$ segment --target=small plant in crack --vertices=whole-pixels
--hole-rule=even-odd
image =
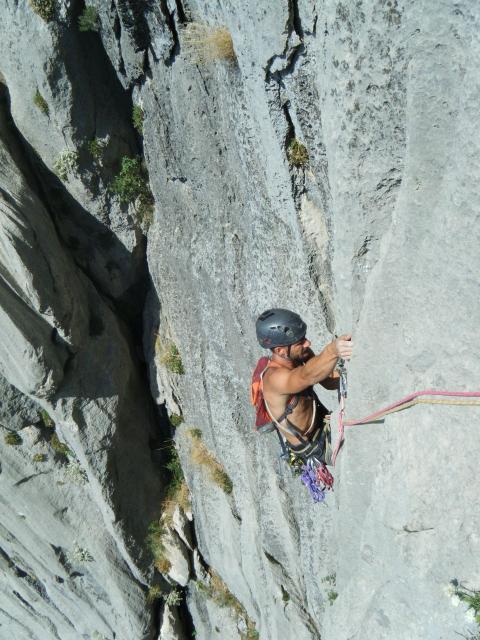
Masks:
[[[9,431],[6,435],[5,433],[4,440],[5,444],[12,446],[16,446],[21,445],[23,441],[21,437],[17,432],[13,431]]]
[[[101,161],[105,149],[107,145],[107,140],[95,137],[91,140],[87,142],[86,146],[89,153],[96,162]]]
[[[132,121],[135,128],[141,136],[143,134],[144,112],[141,106],[137,105],[134,105],[132,111]]]
[[[41,424],[42,422],[43,427],[54,429],[55,427],[55,423],[46,410],[42,409],[39,412],[40,418]]]
[[[97,33],[99,30],[99,21],[98,12],[95,7],[90,5],[86,5],[82,13],[78,19],[79,30],[82,32],[92,31]]]
[[[56,432],[54,432],[50,438],[49,443],[53,450],[63,458],[68,458],[68,456],[72,455],[72,452],[68,446],[64,443],[60,441]]]
[[[163,597],[165,595],[164,591],[161,587],[157,585],[154,585],[149,588],[146,598],[148,604],[151,604]]]
[[[334,588],[336,585],[336,573],[331,573],[333,574],[328,575],[321,579],[321,582],[328,585],[330,587],[326,595],[330,605],[333,605],[334,601],[337,599],[338,595]]]
[[[166,495],[162,503],[162,512],[161,519],[162,525],[166,525],[170,527],[173,525],[174,513],[178,507],[185,513],[191,510],[190,493],[185,480],[183,471],[178,453],[172,441],[170,445],[166,447],[168,459],[165,466],[169,473],[169,477],[166,489]]]
[[[121,161],[121,168],[119,173],[113,180],[110,188],[112,192],[119,196],[120,202],[126,204],[131,204],[135,203],[135,207],[138,220],[142,224],[147,228],[153,220],[154,202],[152,193],[148,184],[148,174],[143,160],[139,157],[132,158],[124,156]]]
[[[169,371],[178,375],[182,375],[185,373],[180,354],[176,345],[172,342],[168,342],[162,345],[158,337],[155,346],[156,354],[159,355],[159,362]]]
[[[298,139],[294,138],[289,142],[287,149],[287,156],[290,164],[296,167],[302,167],[306,165],[309,161],[309,157],[308,152],[305,146]]]
[[[466,615],[467,620],[471,623],[476,623],[478,626],[478,634],[480,637],[480,590],[476,590],[469,588],[462,584],[457,579],[451,580],[446,589],[446,593],[450,597],[452,605],[458,606],[461,602],[467,606]],[[478,636],[472,636],[476,638]]]
[[[182,601],[183,597],[181,592],[177,589],[172,589],[168,594],[164,595],[164,601],[167,606],[172,607],[180,605]]]
[[[201,64],[207,64],[214,61],[219,61],[236,62],[236,57],[232,37],[228,29],[222,26],[212,26],[193,22],[189,22],[182,28],[182,41],[188,55],[194,63]]]
[[[88,550],[80,546],[76,540],[74,543],[73,549],[69,555],[70,559],[73,563],[79,564],[83,563],[92,562],[95,560]]]
[[[49,116],[49,107],[47,102],[38,89],[37,89],[34,95],[33,101],[35,105],[44,115]]]
[[[112,191],[119,196],[120,202],[127,204],[133,203],[138,197],[146,193],[148,189],[146,178],[146,170],[141,157],[132,158],[124,156],[121,161],[121,168],[119,173],[114,179],[111,186]]]
[[[78,152],[73,150],[65,150],[59,154],[59,155],[55,161],[53,167],[55,173],[62,181],[67,182],[70,176],[77,172],[78,166]]]
[[[167,533],[167,529],[158,519],[149,524],[146,540],[146,543],[154,559],[154,565],[161,574],[168,574],[171,568],[171,563],[166,554],[166,549],[164,540]]]
[[[30,5],[33,11],[42,18],[46,22],[50,21],[54,18],[55,12],[55,0],[29,0]]]
[[[77,461],[73,460],[69,460],[65,466],[63,470],[66,480],[74,484],[80,485],[84,485],[88,481],[88,477],[86,472]]]
[[[169,421],[172,426],[172,427],[176,428],[180,426],[183,422],[183,418],[181,415],[173,413],[169,417]]]
[[[48,460],[48,456],[45,454],[41,453],[37,453],[32,456],[32,461],[36,463],[43,463],[47,461]]]

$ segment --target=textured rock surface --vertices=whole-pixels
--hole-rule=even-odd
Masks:
[[[256,624],[261,640],[446,639],[469,630],[464,607],[452,608],[442,589],[452,577],[480,589],[478,483],[475,479],[480,446],[478,408],[419,406],[375,424],[350,430],[336,472],[336,490],[324,506],[312,505],[302,485],[278,464],[276,440],[253,436],[247,397],[248,378],[258,355],[253,322],[259,311],[271,305],[295,307],[305,318],[316,350],[337,333],[353,328],[356,350],[349,369],[348,417],[355,417],[421,388],[474,390],[479,373],[477,340],[479,239],[478,212],[479,9],[471,2],[453,3],[292,1],[287,3],[173,2],[97,1],[100,33],[79,34],[76,24],[81,2],[59,2],[54,21],[45,24],[25,0],[2,6],[0,78],[5,86],[0,135],[0,329],[0,419],[2,430],[21,430],[23,445],[2,447],[0,636],[37,639],[90,637],[95,632],[122,640],[172,634],[187,638],[192,620],[199,638],[240,638],[242,631],[230,613],[193,585],[204,578],[204,565],[213,566]],[[175,437],[192,496],[195,536],[181,552],[194,574],[186,589],[191,622],[165,616],[156,629],[143,596],[151,574],[143,542],[146,527],[160,505],[161,482],[149,460],[148,439],[159,437],[150,399],[185,417]],[[123,156],[139,154],[143,144],[130,125],[132,100],[145,110],[143,147],[156,207],[146,243],[132,206],[121,205],[107,188]],[[228,27],[237,59],[198,64],[181,28],[190,21]],[[37,403],[50,413],[88,478],[87,485],[61,484],[65,469],[31,427],[44,436]],[[193,459],[188,427],[201,428],[203,441],[233,481],[233,492],[228,496]],[[65,183],[53,176],[54,162],[65,149],[79,151],[79,165]],[[305,167],[289,165],[287,147],[295,137],[305,144],[310,159]],[[83,144],[96,136],[109,142],[100,168],[87,157]],[[171,342],[178,347],[186,374],[171,372],[160,355]],[[76,543],[95,558],[80,568],[64,564]],[[143,351],[151,388],[137,359],[143,308]],[[48,117],[32,102],[36,87],[49,104]],[[337,599],[329,607],[327,577],[335,572]],[[30,460],[36,450],[50,455],[45,465]],[[334,410],[336,394],[323,392],[324,402]]]

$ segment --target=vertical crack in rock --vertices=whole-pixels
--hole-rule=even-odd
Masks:
[[[282,563],[267,551],[263,548],[263,553],[268,562],[273,573],[277,580],[282,592],[286,591],[291,602],[297,607],[306,626],[312,636],[312,639],[321,640],[321,634],[314,619],[309,612],[302,599],[301,594],[305,592],[305,587],[299,588],[292,580]],[[288,585],[286,590],[283,585]]]
[[[332,252],[330,224],[327,215],[329,198],[328,165],[323,143],[318,144],[318,138],[311,133],[311,128],[304,114],[313,101],[314,90],[310,85],[308,73],[303,71],[306,52],[304,36],[309,34],[304,31],[301,20],[298,0],[289,0],[286,30],[287,36],[283,52],[273,56],[268,60],[265,70],[265,78],[266,92],[273,123],[275,123],[278,136],[287,156],[290,144],[296,139],[302,144],[310,142],[311,148],[320,151],[316,158],[310,158],[310,162],[315,162],[318,178],[310,171],[309,183],[313,193],[307,201],[308,188],[306,180],[306,171],[304,167],[297,168],[292,166],[288,157],[293,202],[299,215],[301,227],[306,241],[306,249],[308,253],[309,274],[319,298],[328,330],[333,333],[335,328],[335,320],[331,301],[332,291],[331,256]],[[304,207],[316,213],[305,215]],[[283,117],[283,126],[278,125],[280,113]],[[316,29],[317,15],[314,19],[314,29]],[[301,128],[301,133],[296,131],[297,126]],[[312,197],[316,203],[310,201]]]
[[[284,48],[282,54],[275,54],[267,61],[265,77],[267,83],[273,79],[283,86],[283,79],[294,72],[296,66],[299,58],[305,53],[305,49],[303,41],[303,32],[298,7],[297,0],[289,0],[288,7],[289,13],[286,26],[287,34]]]
[[[150,32],[147,17],[151,9],[151,3],[147,0],[117,0],[117,10],[120,16],[123,27],[128,30],[139,51],[146,50],[150,44]]]
[[[141,75],[147,75],[149,71],[148,51],[151,44],[151,37],[148,16],[153,10],[152,2],[148,0],[112,0],[110,8],[110,14],[114,15],[112,29],[117,42],[118,60],[118,71],[128,85],[136,83],[141,81]],[[123,33],[128,35],[134,54],[143,53],[141,65],[137,64],[133,77],[126,66],[124,53],[122,49]]]
[[[113,25],[113,31],[117,40],[119,61],[118,72],[124,77],[126,76],[126,72],[125,63],[123,57],[122,49],[121,44],[121,24],[120,17],[115,10],[115,15]],[[112,10],[116,9],[114,2],[112,0]]]
[[[167,0],[160,0],[160,8],[164,16],[168,28],[171,33],[173,40],[173,46],[171,47],[169,57],[165,61],[166,66],[168,67],[173,65],[177,56],[180,51],[180,41],[174,18],[174,11],[170,12],[168,7]],[[185,15],[182,7],[181,14],[178,10],[178,2],[177,5],[177,11],[179,14],[179,18],[181,22],[185,22]]]
[[[300,16],[298,4],[298,0],[289,0],[288,4],[289,16],[289,20],[291,27],[299,37],[303,37],[303,31]]]
[[[178,19],[180,23],[184,24],[189,21],[188,20],[182,3],[181,0],[175,0],[177,11]]]

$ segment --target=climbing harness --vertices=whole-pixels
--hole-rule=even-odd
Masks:
[[[317,416],[317,399],[315,394],[311,392],[313,404],[312,418],[309,427],[305,432],[301,432],[289,421],[288,417],[297,405],[302,393],[292,395],[288,400],[285,410],[280,417],[275,418],[266,401],[263,394],[263,377],[268,368],[283,366],[269,358],[264,357],[259,360],[252,376],[251,393],[251,402],[256,408],[256,418],[255,429],[260,433],[276,432],[279,439],[281,450],[280,458],[290,466],[294,474],[299,475],[302,481],[307,487],[315,502],[322,502],[325,498],[325,492],[333,487],[333,477],[328,470],[325,463],[325,453],[327,446],[327,435],[330,431],[329,422],[330,415],[325,416],[324,424],[315,428]],[[285,434],[293,435],[301,444],[293,445],[286,439]]]

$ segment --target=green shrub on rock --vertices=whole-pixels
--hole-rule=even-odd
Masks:
[[[80,31],[83,32],[91,31],[98,32],[99,30],[98,12],[96,8],[90,5],[86,5],[83,12],[79,17],[78,22]]]
[[[94,160],[97,161],[101,160],[106,145],[106,141],[98,138],[93,138],[92,140],[88,141],[87,146],[88,151]]]
[[[184,375],[184,369],[180,354],[177,347],[174,343],[170,343],[164,346],[163,352],[160,358],[160,363],[167,369],[173,373],[180,375]]]
[[[129,157],[123,157],[121,163],[121,168],[119,173],[114,179],[111,185],[111,191],[119,196],[121,202],[125,204],[135,204],[138,221],[147,229],[153,220],[154,200],[148,184],[148,176],[145,165],[140,157],[131,158]]]
[[[179,426],[183,423],[183,417],[180,415],[174,413],[169,416],[169,418],[170,424],[175,428]]]
[[[119,196],[121,202],[127,204],[132,203],[140,196],[148,191],[148,186],[146,182],[146,172],[141,159],[137,157],[135,158],[123,157],[121,161],[121,168],[119,174],[115,177],[111,186],[112,191]]]
[[[138,105],[134,105],[132,111],[132,118],[133,124],[135,128],[143,136],[143,131],[144,113],[142,108]]]
[[[40,419],[44,427],[54,429],[55,427],[55,423],[46,410],[42,409],[39,411],[40,417]]]
[[[61,152],[54,163],[53,168],[55,173],[62,181],[67,182],[71,174],[75,173],[78,168],[78,155],[77,151],[69,150],[65,150]]]
[[[72,455],[70,448],[64,443],[59,440],[58,436],[55,431],[51,437],[49,441],[50,446],[54,449],[55,452],[62,456],[69,457],[67,456]]]

